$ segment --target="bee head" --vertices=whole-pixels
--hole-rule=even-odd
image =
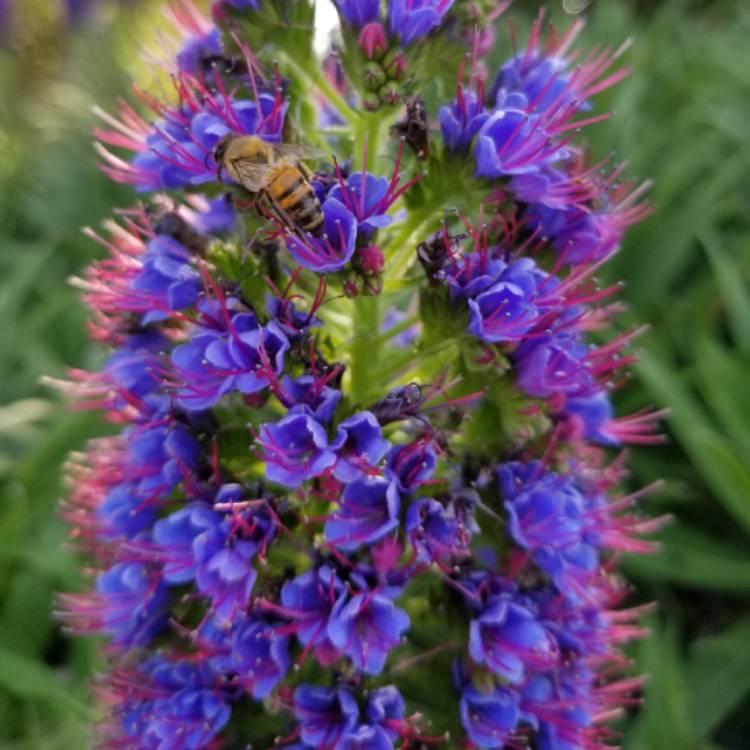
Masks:
[[[232,133],[228,133],[221,138],[215,145],[212,153],[213,159],[218,169],[222,168],[226,151],[230,143],[236,136]]]

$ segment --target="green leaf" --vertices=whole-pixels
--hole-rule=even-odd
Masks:
[[[688,390],[675,369],[650,352],[642,357],[637,369],[657,400],[671,409],[670,424],[675,434],[696,468],[716,494],[727,510],[746,530],[750,531],[750,470],[733,449],[732,445],[712,426],[700,405]]]
[[[726,540],[713,538],[690,528],[683,523],[663,530],[658,536],[662,546],[657,553],[650,555],[627,555],[623,562],[627,574],[651,582],[655,580],[731,593],[747,594],[750,590],[750,557],[745,550],[735,548],[727,544]]]
[[[689,711],[691,727],[697,736],[706,737],[733,711],[750,692],[750,618],[745,618],[724,632],[697,640],[693,645],[687,665],[687,678]]]
[[[741,351],[750,353],[750,295],[747,290],[741,270],[726,252],[717,233],[711,228],[707,228],[700,233],[701,242],[710,261],[725,304],[726,304],[729,322],[734,338]]]
[[[11,694],[24,699],[41,701],[53,708],[74,714],[80,718],[89,720],[93,719],[93,712],[88,706],[76,697],[53,670],[34,659],[0,648],[0,686]]]

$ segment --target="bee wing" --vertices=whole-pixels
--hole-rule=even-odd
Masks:
[[[271,170],[271,166],[267,164],[259,164],[251,161],[245,158],[232,159],[231,165],[236,172],[240,182],[248,191],[257,193],[264,189],[267,183]]]
[[[293,162],[298,162],[302,160],[318,160],[326,157],[327,155],[323,150],[304,144],[274,143],[270,145],[277,159],[281,159]]]

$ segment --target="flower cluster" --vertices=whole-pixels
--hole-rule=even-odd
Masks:
[[[407,68],[415,86],[429,87],[436,72],[419,67],[434,43],[463,50],[469,25],[497,16],[508,4],[407,0],[376,1],[338,0],[345,46],[319,67],[298,54],[307,27],[254,1],[218,0],[209,21],[187,0],[171,4],[178,46],[169,62],[178,100],[167,105],[140,91],[152,121],[124,102],[118,119],[100,111],[109,128],[96,131],[105,173],[134,187],[146,203],[119,212],[101,234],[86,230],[108,253],[75,281],[91,311],[90,334],[112,350],[99,372],[73,371],[61,386],[84,408],[100,408],[121,431],[95,441],[68,462],[72,489],[63,511],[96,572],[90,592],[60,595],[60,615],[72,630],[105,634],[110,644],[100,694],[108,716],[98,731],[101,747],[179,750],[241,746],[335,750],[452,747],[591,750],[610,740],[609,719],[637,699],[640,679],[626,676],[620,644],[643,633],[612,562],[619,551],[648,552],[653,544],[642,539],[662,522],[638,516],[635,495],[619,495],[623,464],[608,459],[608,446],[657,441],[655,412],[615,418],[610,396],[636,331],[600,343],[618,306],[595,282],[594,273],[619,247],[623,230],[645,214],[640,189],[619,182],[621,168],[590,165],[576,132],[607,115],[586,115],[597,93],[621,80],[625,70],[610,71],[621,50],[576,59],[570,50],[579,26],[545,41],[540,17],[527,44],[486,83],[481,57],[492,39],[475,35],[468,87],[460,65],[456,97],[437,111],[443,143],[431,130],[424,100],[413,96],[398,123],[401,94],[393,87]],[[316,171],[296,156],[313,150],[276,145],[313,141],[324,150]],[[254,147],[227,161],[225,145],[245,135]],[[383,157],[394,160],[390,178],[381,175]],[[293,11],[304,19],[312,7],[300,0]]]

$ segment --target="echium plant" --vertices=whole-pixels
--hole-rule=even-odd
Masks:
[[[312,52],[313,8],[309,0],[219,0],[208,20],[187,0],[171,4],[177,34],[169,70],[175,94],[168,102],[137,90],[151,117],[127,103],[96,132],[105,173],[137,190],[140,201],[93,235],[109,253],[76,281],[92,311],[91,336],[112,350],[99,372],[74,371],[67,387],[85,406],[104,410],[120,433],[95,440],[70,462],[72,491],[64,510],[97,570],[91,593],[61,596],[61,615],[73,630],[105,634],[107,670],[96,685],[105,719],[97,725],[101,747],[176,750],[206,748],[536,748],[540,750],[595,750],[617,741],[610,723],[638,699],[640,679],[629,675],[621,644],[644,633],[615,568],[620,552],[648,552],[654,543],[643,539],[662,522],[637,515],[636,496],[617,492],[625,473],[620,445],[659,441],[653,411],[615,418],[609,396],[634,358],[629,348],[637,330],[610,335],[620,287],[600,288],[595,274],[617,250],[626,227],[646,215],[642,185],[622,180],[623,166],[589,156],[578,133],[610,115],[597,111],[595,97],[629,73],[617,60],[625,49],[573,52],[580,22],[559,33],[539,16],[527,39],[498,70],[487,61],[497,48],[491,26],[509,3],[431,0],[338,0],[340,38],[322,61]],[[223,146],[241,135],[323,154],[318,162],[284,156],[310,223],[322,211],[321,232],[304,232],[299,209],[268,182],[248,190],[250,155],[228,164]]]

